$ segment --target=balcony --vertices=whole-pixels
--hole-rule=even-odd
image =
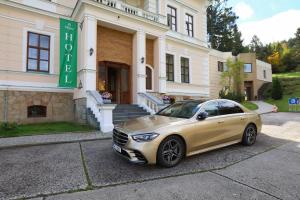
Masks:
[[[94,0],[94,1],[109,7],[117,9],[125,12],[132,15],[136,16],[141,17],[148,20],[166,25],[167,24],[166,17],[152,12],[149,12],[140,8],[135,7],[127,4],[121,1],[117,0]]]

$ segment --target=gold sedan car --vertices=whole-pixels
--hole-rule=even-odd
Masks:
[[[158,164],[165,167],[171,167],[177,165],[185,156],[189,156],[219,148],[237,143],[241,143],[248,146],[255,143],[257,134],[261,131],[262,124],[260,116],[256,113],[249,110],[236,102],[228,100],[218,99],[219,100],[201,101],[185,101],[177,102],[160,111],[155,115],[138,118],[124,123],[116,127],[113,132],[113,149],[120,155],[135,163],[139,163]]]

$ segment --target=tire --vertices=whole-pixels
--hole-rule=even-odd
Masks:
[[[254,144],[256,141],[257,133],[257,129],[255,125],[254,124],[250,124],[245,128],[242,140],[242,144],[246,146],[250,146]]]
[[[168,168],[176,166],[182,159],[185,155],[185,145],[183,140],[178,136],[173,135],[175,136],[170,136],[164,139],[159,146],[157,153],[157,163],[161,166]]]

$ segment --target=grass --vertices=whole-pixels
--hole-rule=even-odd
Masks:
[[[288,99],[292,97],[300,97],[300,89],[297,91],[293,92],[293,95],[288,94],[284,94],[282,99],[278,100],[271,99],[271,98],[266,100],[266,102],[271,104],[274,105],[274,104],[278,107],[278,111],[281,112],[289,112],[289,110]],[[300,107],[298,105],[298,112],[300,111]]]
[[[289,73],[273,74],[273,77],[278,77],[283,87],[283,98],[279,100],[275,100],[271,98],[270,98],[264,101],[271,104],[274,105],[274,104],[278,107],[278,111],[281,112],[289,112],[289,110],[288,99],[292,97],[300,97],[300,72],[291,72]],[[300,111],[299,108],[298,106],[298,111]]]
[[[46,123],[32,124],[28,124],[20,125],[13,129],[7,130],[1,129],[0,127],[0,137],[13,137],[22,136],[35,135],[52,134],[56,134],[66,132],[86,132],[94,130],[95,129],[87,125],[83,125],[75,123],[69,122],[54,122],[52,123]]]
[[[248,101],[244,101],[243,103],[242,101],[242,105],[249,109],[250,110],[257,110],[258,108],[258,106],[257,105],[253,103]]]
[[[275,78],[273,77],[282,78],[300,78],[300,72],[288,72],[290,73],[285,73],[275,74],[274,73],[272,77]]]

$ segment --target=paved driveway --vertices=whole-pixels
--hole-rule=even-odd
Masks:
[[[300,199],[300,118],[296,115],[283,113],[278,115],[274,114],[263,115],[264,124],[263,129],[263,134],[259,135],[257,142],[254,146],[248,147],[237,145],[198,155],[188,158],[175,168],[167,169],[154,166],[142,166],[130,164],[113,153],[111,149],[111,140],[99,140],[87,142],[38,146],[6,149],[0,151],[0,199],[6,199],[40,197],[44,199],[149,199],[262,199]],[[280,118],[280,123],[274,119]]]

